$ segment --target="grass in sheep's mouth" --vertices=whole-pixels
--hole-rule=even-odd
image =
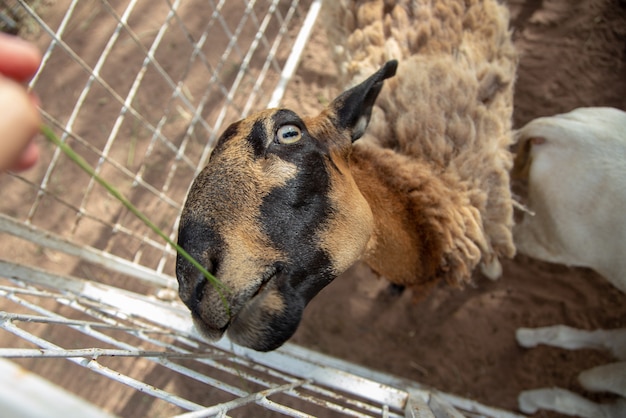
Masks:
[[[124,206],[147,226],[170,245],[183,257],[199,270],[217,291],[230,317],[230,310],[226,299],[223,293],[228,293],[228,288],[207,270],[179,245],[173,241],[145,215],[140,211],[120,192],[115,187],[99,176],[91,166],[86,161],[64,142],[59,139],[49,126],[42,125],[40,131],[51,142],[60,148],[68,157],[97,182],[101,185]]]

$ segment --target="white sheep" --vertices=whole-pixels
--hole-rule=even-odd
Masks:
[[[545,261],[592,268],[602,275],[621,291],[626,291],[626,112],[613,108],[578,108],[568,113],[533,120],[516,133],[520,149],[515,162],[515,175],[528,180],[528,212],[514,230],[515,243],[519,252]],[[541,408],[584,417],[626,417],[626,362],[622,361],[583,372],[579,376],[580,383],[590,391],[608,391],[624,397],[613,404],[596,404],[574,393],[561,389],[539,389],[523,392],[519,398],[520,410],[531,414]],[[586,331],[560,325],[535,329],[522,328],[517,331],[517,340],[524,348],[544,344],[568,349],[589,348],[609,350],[617,359],[626,361],[626,329]]]
[[[337,29],[335,43],[347,46],[339,52],[350,87],[316,117],[302,117],[287,109],[267,109],[231,125],[221,136],[208,163],[190,189],[181,218],[178,243],[219,278],[230,290],[222,297],[191,264],[180,257],[177,261],[178,293],[190,309],[197,326],[209,338],[219,338],[226,330],[234,342],[259,350],[273,350],[294,334],[308,301],[360,258],[392,283],[413,288],[418,295],[441,279],[459,286],[471,280],[471,273],[482,262],[495,277],[499,274],[498,257],[514,256],[512,200],[509,185],[512,104],[512,92],[517,60],[508,28],[508,10],[496,1],[399,1],[395,4],[378,0],[329,2],[334,9],[324,19]]]

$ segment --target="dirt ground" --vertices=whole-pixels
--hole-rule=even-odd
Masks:
[[[461,290],[441,286],[419,303],[413,302],[410,292],[395,297],[389,293],[385,282],[374,277],[365,265],[356,265],[324,290],[307,308],[302,324],[292,342],[385,372],[408,378],[444,391],[473,399],[488,405],[511,410],[517,410],[517,395],[521,390],[549,386],[559,386],[587,395],[575,380],[578,372],[612,360],[606,354],[590,351],[573,352],[544,347],[527,350],[517,346],[514,337],[516,328],[565,324],[586,329],[626,327],[626,297],[592,271],[547,264],[519,256],[504,262],[504,276],[495,283],[477,273],[474,286]],[[514,126],[518,127],[535,117],[563,112],[582,106],[613,106],[626,110],[626,3],[622,0],[509,0],[515,42],[521,56],[515,94]],[[308,44],[295,78],[289,87],[284,104],[311,114],[338,93],[334,66],[323,57],[329,49],[323,33],[317,31]],[[611,400],[608,396],[591,395],[592,399]],[[541,413],[540,417],[553,417],[558,415]]]
[[[604,401],[611,398],[585,393],[576,380],[577,373],[588,368],[611,361],[610,356],[589,350],[572,351],[543,347],[524,349],[517,346],[514,335],[517,328],[565,324],[585,329],[626,327],[626,297],[592,271],[549,264],[518,256],[504,264],[504,276],[495,283],[477,273],[473,288],[458,290],[442,286],[421,302],[413,303],[411,294],[395,297],[389,294],[386,283],[374,277],[365,265],[357,265],[325,289],[307,308],[303,322],[293,341],[308,347],[379,370],[409,378],[436,388],[510,410],[517,410],[517,394],[524,389],[558,386]],[[622,1],[584,0],[573,2],[565,0],[510,0],[511,22],[520,59],[515,95],[514,126],[519,127],[535,117],[565,112],[581,106],[612,106],[626,110],[626,3]],[[319,107],[309,92],[318,91],[314,99],[335,97],[332,66],[319,59],[319,53],[328,48],[321,34],[316,34],[310,43],[288,99],[287,104]],[[541,412],[538,416],[559,416]]]

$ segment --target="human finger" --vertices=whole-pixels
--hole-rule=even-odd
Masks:
[[[31,78],[36,72],[41,62],[41,53],[33,44],[18,37],[6,34],[0,32],[0,73],[7,77],[15,80],[19,82],[24,82]]]
[[[9,171],[18,172],[26,170],[32,168],[37,162],[39,158],[40,153],[39,146],[32,139],[27,145],[25,149],[8,169]]]
[[[41,121],[39,113],[32,100],[21,85],[14,81],[1,76],[0,78],[0,171],[27,166],[30,161],[32,166],[33,150],[28,150],[34,136],[38,133]]]

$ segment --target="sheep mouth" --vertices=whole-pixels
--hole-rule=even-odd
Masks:
[[[256,286],[252,286],[238,294],[234,294],[230,297],[226,295],[220,295],[219,292],[211,292],[206,295],[203,288],[196,291],[203,296],[198,297],[198,304],[208,304],[217,307],[222,307],[211,311],[215,313],[219,311],[222,313],[217,316],[222,318],[221,320],[204,312],[196,305],[189,306],[195,327],[204,337],[212,341],[217,341],[225,334],[230,327],[238,318],[242,312],[253,306],[256,300],[270,287],[271,288],[280,270],[278,267],[271,267],[262,274],[259,280],[253,280]],[[221,297],[226,296],[226,300]]]
[[[209,341],[217,341],[223,336],[226,331],[227,327],[220,328],[216,328],[212,327],[205,322],[201,317],[197,315],[192,313],[192,320],[195,328],[199,333],[202,336]]]
[[[264,293],[273,288],[275,288],[276,279],[279,272],[279,268],[273,267],[269,269],[261,276],[260,281],[256,288],[252,288],[244,292],[233,300],[232,306],[229,307],[230,311],[230,319],[226,329],[235,321],[238,319],[241,313],[255,305],[259,300],[263,298]]]
[[[250,299],[251,300],[261,294],[268,286],[268,284],[274,280],[279,272],[279,267],[271,267],[261,278],[261,283]]]

